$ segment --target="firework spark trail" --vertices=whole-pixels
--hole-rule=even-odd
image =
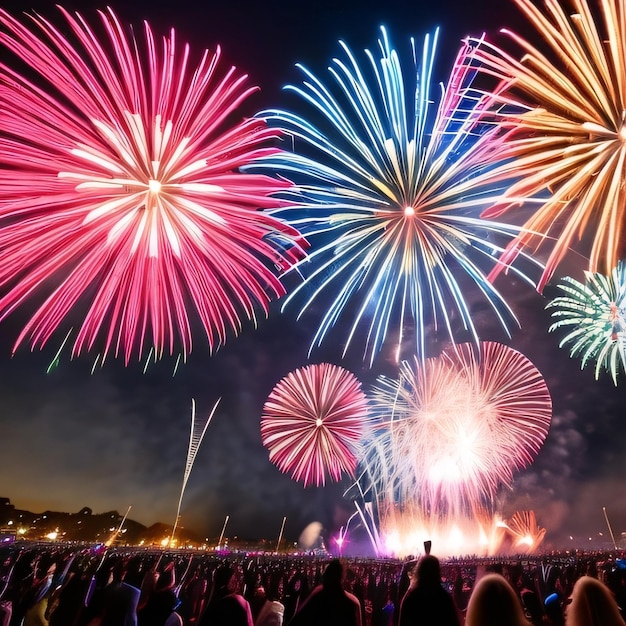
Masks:
[[[291,474],[294,480],[303,482],[305,486],[310,484],[323,485],[328,477],[337,482],[344,472],[353,476],[356,463],[355,451],[358,440],[363,432],[368,414],[367,401],[359,382],[353,374],[340,367],[326,363],[302,367],[289,374],[276,385],[265,403],[261,423],[262,442],[270,452],[270,460],[276,464],[281,471]]]
[[[551,415],[551,399],[542,376],[527,358],[505,345],[483,341],[478,349],[470,344],[462,344],[422,364],[418,361],[402,363],[398,380],[381,377],[372,394],[372,422],[357,454],[367,476],[383,516],[404,509],[410,515],[412,510],[432,519],[463,517],[469,514],[479,515],[488,510],[499,488],[512,482],[514,472],[530,464],[547,436]]]
[[[406,326],[415,323],[415,342],[409,351],[424,357],[427,326],[442,327],[449,338],[461,329],[478,342],[478,335],[458,272],[469,280],[488,303],[505,331],[515,318],[505,301],[485,277],[503,249],[498,242],[509,240],[518,228],[479,219],[479,211],[495,202],[499,192],[482,165],[499,140],[477,125],[482,110],[490,105],[488,97],[471,88],[473,49],[466,47],[460,52],[438,100],[431,85],[437,35],[425,37],[421,59],[413,41],[413,66],[404,74],[398,54],[382,28],[379,55],[366,51],[367,63],[361,67],[347,45],[341,42],[345,59],[333,59],[328,84],[300,65],[305,76],[303,86],[288,86],[311,110],[310,119],[285,110],[269,110],[260,115],[293,141],[296,150],[262,159],[263,168],[282,173],[298,184],[288,196],[294,204],[274,212],[302,231],[315,247],[306,261],[295,266],[307,279],[286,298],[283,309],[299,299],[301,316],[323,295],[332,295],[310,347],[321,344],[338,319],[351,317],[344,355],[361,329],[365,334],[363,356],[371,364],[391,330],[399,332],[397,360]]]
[[[560,340],[559,347],[570,345],[570,353],[572,357],[580,356],[582,368],[590,361],[595,361],[595,378],[599,378],[602,368],[609,372],[616,386],[619,373],[626,369],[626,261],[620,261],[609,276],[589,272],[585,273],[586,281],[582,283],[570,277],[564,277],[558,286],[564,294],[549,301],[548,308],[553,309],[551,316],[556,320],[549,328],[550,332],[566,328],[567,334]]]
[[[275,270],[289,267],[302,256],[303,241],[295,229],[259,210],[277,206],[270,194],[290,186],[267,176],[240,173],[241,167],[276,151],[268,145],[279,134],[255,117],[228,125],[242,103],[256,90],[232,67],[222,70],[221,51],[205,51],[196,68],[191,65],[189,47],[178,45],[173,31],[159,42],[146,22],[143,42],[129,34],[111,10],[99,13],[104,35],[99,36],[80,15],[60,9],[66,23],[59,28],[37,14],[22,23],[0,10],[0,44],[13,55],[15,68],[5,60],[0,65],[0,243],[4,255],[0,275],[0,319],[23,306],[26,301],[39,299],[38,307],[17,338],[16,347],[26,341],[41,348],[78,311],[84,316],[73,340],[72,355],[100,346],[104,354],[121,354],[126,361],[151,346],[159,358],[165,352],[191,352],[194,321],[200,322],[211,350],[225,341],[229,332],[238,333],[243,318],[255,320],[257,307],[267,313],[269,299],[285,294]]]
[[[524,228],[501,257],[504,267],[522,251],[551,247],[538,289],[543,289],[571,247],[581,248],[589,256],[588,269],[592,272],[609,273],[624,253],[626,201],[626,119],[626,0],[599,0],[603,28],[585,0],[572,0],[572,15],[555,0],[546,0],[544,9],[537,8],[530,0],[515,1],[542,39],[542,45],[535,46],[512,31],[503,30],[523,52],[520,60],[497,46],[482,41],[476,42],[476,58],[484,73],[495,77],[500,83],[494,89],[500,110],[496,117],[502,132],[502,146],[493,156],[500,162],[492,173],[496,180],[509,180],[509,189],[500,202],[483,212],[483,217],[498,218],[506,213],[513,219],[521,205],[532,208],[530,217],[522,219]],[[495,278],[502,266],[496,266],[490,278]]]
[[[195,400],[192,398],[191,427],[185,469],[179,497],[177,507],[176,515],[169,540],[168,545],[173,546],[177,527],[179,522],[182,504],[188,480],[191,474],[197,453],[201,445],[209,425],[221,400],[221,397],[215,403],[211,411],[204,420],[196,421],[196,407]]]

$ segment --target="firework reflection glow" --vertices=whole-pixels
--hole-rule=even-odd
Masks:
[[[92,349],[129,359],[153,348],[155,356],[190,352],[196,324],[212,349],[240,330],[243,319],[256,320],[257,308],[267,313],[270,300],[286,292],[276,275],[302,257],[303,243],[297,231],[260,210],[277,205],[269,195],[290,185],[267,176],[242,173],[239,168],[277,150],[269,146],[278,133],[256,117],[235,122],[240,105],[257,89],[232,67],[222,69],[221,50],[205,51],[196,67],[192,67],[189,47],[178,44],[174,32],[158,41],[146,22],[142,39],[125,28],[110,9],[100,13],[98,28],[93,30],[82,16],[60,9],[65,22],[58,28],[38,14],[25,17],[24,24],[0,9],[0,44],[4,48],[0,76],[0,244],[4,256],[0,271],[0,320],[29,301],[37,306],[15,341],[42,348],[61,326],[76,328],[71,343],[72,356]]]
[[[494,520],[494,502],[499,489],[512,484],[514,473],[530,464],[540,449],[548,433],[552,407],[549,392],[541,374],[525,356],[503,344],[483,341],[477,348],[470,344],[461,344],[424,363],[403,361],[397,381],[380,376],[371,396],[373,418],[358,453],[363,469],[359,483],[369,484],[378,510],[380,533],[384,545],[405,554],[425,539],[436,537],[441,543],[439,550],[454,550],[457,543],[485,552],[491,551],[501,535],[500,527]],[[468,538],[468,527],[472,527],[473,539]]]

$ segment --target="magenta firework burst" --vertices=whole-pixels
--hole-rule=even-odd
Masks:
[[[0,43],[4,49],[0,72],[0,247],[4,256],[0,269],[0,320],[29,300],[35,305],[15,343],[42,347],[57,333],[73,328],[72,355],[93,349],[129,360],[149,347],[157,354],[190,352],[196,324],[212,349],[240,330],[242,319],[255,319],[259,309],[266,313],[269,300],[285,293],[277,274],[302,256],[302,242],[297,231],[260,210],[277,204],[269,196],[289,185],[266,176],[243,173],[238,169],[275,150],[270,145],[277,132],[257,118],[244,119],[237,111],[255,89],[234,67],[224,66],[219,49],[204,52],[197,65],[192,64],[189,48],[178,43],[173,30],[159,41],[146,23],[140,38],[124,27],[112,11],[101,12],[99,28],[92,28],[82,16],[61,9],[64,23],[57,27],[37,14],[19,21],[0,9]]]
[[[275,386],[265,404],[261,421],[262,442],[270,452],[270,459],[282,472],[291,473],[294,480],[303,482],[305,486],[312,484],[320,485],[325,483],[327,476],[336,482],[345,471],[352,476],[357,463],[355,452],[356,445],[364,429],[368,412],[366,395],[361,391],[361,385],[354,375],[341,367],[326,363],[303,367],[290,373]]]

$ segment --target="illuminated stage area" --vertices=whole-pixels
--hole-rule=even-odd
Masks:
[[[360,522],[366,524],[376,552],[398,556],[419,553],[423,541],[431,539],[445,554],[496,554],[505,546],[517,549],[528,543],[524,550],[537,548],[545,532],[538,530],[532,514],[514,516],[512,525],[503,523],[496,510],[496,496],[501,487],[511,485],[515,471],[528,466],[539,451],[547,435],[551,417],[551,399],[543,377],[527,358],[503,344],[483,342],[478,349],[469,344],[457,346],[426,362],[402,362],[398,379],[379,378],[371,394],[371,419],[358,451],[361,471],[352,491],[370,499],[370,505],[358,509]]]
[[[483,519],[477,517],[470,519],[438,520],[430,523],[422,518],[419,513],[411,514],[405,509],[399,516],[392,512],[382,517],[380,522],[383,551],[388,555],[400,558],[425,553],[425,542],[431,542],[434,551],[439,556],[445,557],[471,555],[482,557],[495,555],[518,554],[537,554],[541,549],[541,545],[547,529],[537,527],[534,512],[522,512],[505,521],[497,517],[490,518],[485,515]]]

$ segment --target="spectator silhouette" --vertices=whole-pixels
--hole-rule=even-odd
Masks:
[[[455,604],[458,610],[462,613],[466,609],[467,603],[467,596],[465,588],[463,574],[461,568],[457,566],[454,571],[453,580],[453,586],[452,593]]]
[[[20,551],[15,559],[9,556],[5,559],[3,564],[0,568],[0,626],[9,626],[12,614],[12,602],[5,595],[9,588],[15,567],[22,553]]]
[[[279,575],[275,574],[270,576],[268,588],[266,592],[264,604],[260,608],[259,612],[255,620],[255,626],[282,626],[283,622],[285,607],[280,601],[279,585],[280,581]]]
[[[434,555],[426,555],[418,562],[412,582],[402,600],[400,605],[399,626],[459,626],[460,622],[457,608],[451,595],[442,586],[440,563]]]
[[[544,621],[544,608],[538,594],[535,589],[532,579],[526,574],[521,574],[518,578],[518,591],[525,613],[528,617],[534,626],[541,626]]]
[[[303,603],[309,593],[309,584],[306,576],[303,572],[297,571],[290,577],[284,596],[284,602],[285,608],[284,621],[288,623]]]
[[[197,566],[190,579],[183,586],[180,593],[181,605],[178,610],[183,618],[184,622],[187,626],[192,626],[197,623],[202,610],[202,606],[207,590],[207,581],[205,572],[202,571],[202,566]]]
[[[549,595],[544,601],[546,621],[546,626],[565,626],[565,617],[563,609],[563,602],[561,596],[556,592]]]
[[[61,586],[59,586],[47,607],[46,612],[49,613],[49,626],[77,626],[84,609],[84,601],[86,597],[89,586],[90,580],[87,569],[83,569],[80,563],[75,562],[71,566]]]
[[[28,607],[23,620],[20,626],[47,626],[48,622],[45,616],[45,612],[52,587],[52,583],[56,568],[56,563],[50,562],[48,558],[42,558],[37,564],[34,578],[32,584],[31,592],[28,599]]]
[[[174,562],[170,562],[165,567],[162,573],[159,575],[154,588],[148,597],[145,605],[142,609],[138,611],[138,626],[164,626],[178,605],[178,600],[177,595],[174,589],[176,580],[175,577]]]
[[[334,559],[328,564],[322,576],[322,583],[313,590],[289,623],[289,626],[363,626],[360,602],[355,596],[344,589],[345,568],[340,560]]]
[[[103,589],[101,609],[95,621],[102,626],[137,626],[137,608],[141,590],[128,584],[124,581],[126,572],[126,563],[121,559],[113,567],[111,583]]]
[[[626,626],[621,616],[619,608],[615,599],[608,587],[594,577],[584,576],[577,580],[572,591],[571,602],[566,611],[566,626]]]
[[[199,622],[200,626],[253,626],[251,609],[247,600],[240,594],[235,592],[235,571],[228,565],[221,565],[215,572],[213,589],[207,606]]]
[[[465,626],[530,626],[530,622],[525,617],[521,601],[513,587],[501,574],[491,573],[481,578],[476,584],[470,597],[466,615]]]

